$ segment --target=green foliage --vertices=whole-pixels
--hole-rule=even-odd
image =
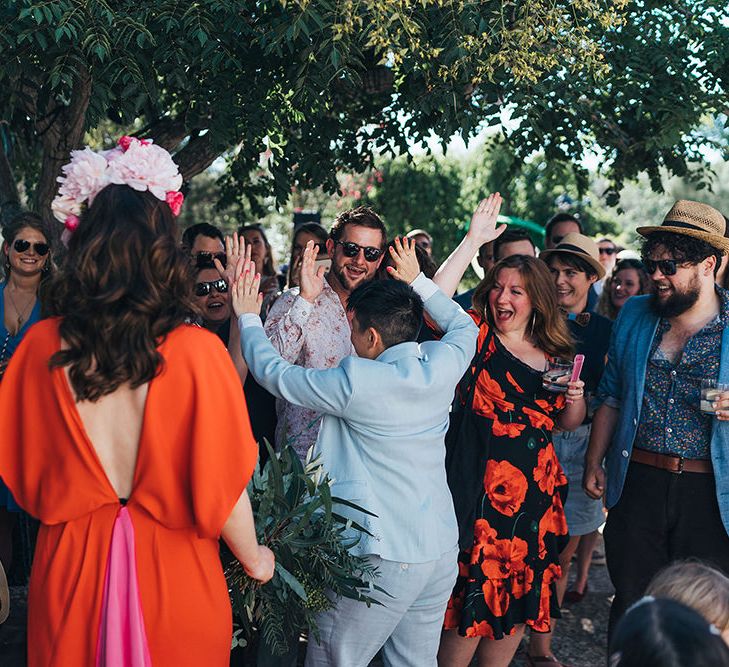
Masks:
[[[605,167],[614,189],[644,170],[651,174],[653,187],[660,188],[659,169],[686,174],[699,159],[696,129],[700,120],[725,108],[729,28],[722,20],[726,7],[722,0],[695,0],[673,3],[614,0],[531,0],[527,2],[444,0],[277,0],[250,2],[239,0],[152,0],[142,3],[125,0],[8,0],[0,6],[1,112],[10,136],[10,162],[28,193],[42,180],[45,198],[68,149],[56,150],[63,137],[81,137],[74,128],[92,129],[107,119],[120,126],[132,125],[174,151],[186,178],[196,175],[222,154],[228,163],[221,182],[222,205],[246,202],[254,208],[267,195],[282,205],[293,188],[337,191],[337,172],[359,173],[372,168],[378,155],[403,154],[435,133],[445,141],[456,132],[467,139],[507,118],[503,130],[519,161],[541,151],[547,161],[577,162],[589,148],[605,156]]]
[[[338,596],[355,599],[367,604],[376,603],[366,594],[371,588],[382,590],[373,583],[378,571],[365,558],[353,555],[349,550],[357,541],[356,533],[365,530],[339,513],[344,506],[367,512],[343,499],[331,496],[331,481],[317,461],[308,461],[305,467],[289,445],[276,455],[266,442],[270,456],[263,469],[257,467],[248,489],[255,519],[258,540],[272,549],[276,557],[276,568],[273,580],[262,586],[250,580],[237,561],[226,570],[236,624],[241,631],[235,635],[236,645],[243,644],[257,632],[275,655],[282,655],[289,649],[288,641],[307,628],[318,638],[315,617],[316,613],[333,607]]]

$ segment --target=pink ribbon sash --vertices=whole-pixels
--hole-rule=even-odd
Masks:
[[[135,554],[134,530],[127,508],[122,505],[115,520],[109,552],[102,603],[102,608],[96,654],[96,667],[151,667],[151,659],[145,629],[138,584]]]

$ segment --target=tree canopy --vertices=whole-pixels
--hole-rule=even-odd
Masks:
[[[624,180],[647,171],[658,189],[660,168],[682,176],[701,155],[695,131],[703,119],[726,111],[729,41],[729,28],[721,22],[726,4],[711,0],[668,2],[613,0],[487,0],[476,2],[436,0],[191,0],[151,0],[145,3],[117,0],[5,0],[0,11],[1,99],[0,203],[5,213],[17,206],[21,192],[46,215],[60,169],[70,150],[81,145],[87,132],[105,123],[149,137],[171,151],[188,181],[222,155],[227,162],[220,184],[222,204],[269,195],[284,203],[293,187],[337,190],[336,171],[361,172],[371,167],[378,154],[404,153],[434,133],[445,140],[455,133],[471,138],[485,126],[500,124],[517,160],[541,151],[549,161],[577,162],[589,149],[604,157],[605,172],[617,192]]]

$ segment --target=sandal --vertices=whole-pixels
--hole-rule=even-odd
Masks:
[[[573,589],[568,591],[565,593],[563,602],[566,604],[576,604],[582,601],[582,600],[588,592],[589,587],[587,583],[584,589],[581,593]]]
[[[560,662],[553,656],[536,656],[526,655],[527,665],[530,667],[570,667],[567,665]]]

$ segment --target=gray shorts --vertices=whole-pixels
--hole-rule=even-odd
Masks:
[[[553,435],[553,442],[558,459],[569,482],[569,491],[564,508],[570,536],[572,537],[589,534],[601,526],[605,522],[602,500],[593,500],[586,495],[582,488],[582,480],[584,469],[584,460],[590,435],[591,424],[579,426],[575,431],[557,433]]]

